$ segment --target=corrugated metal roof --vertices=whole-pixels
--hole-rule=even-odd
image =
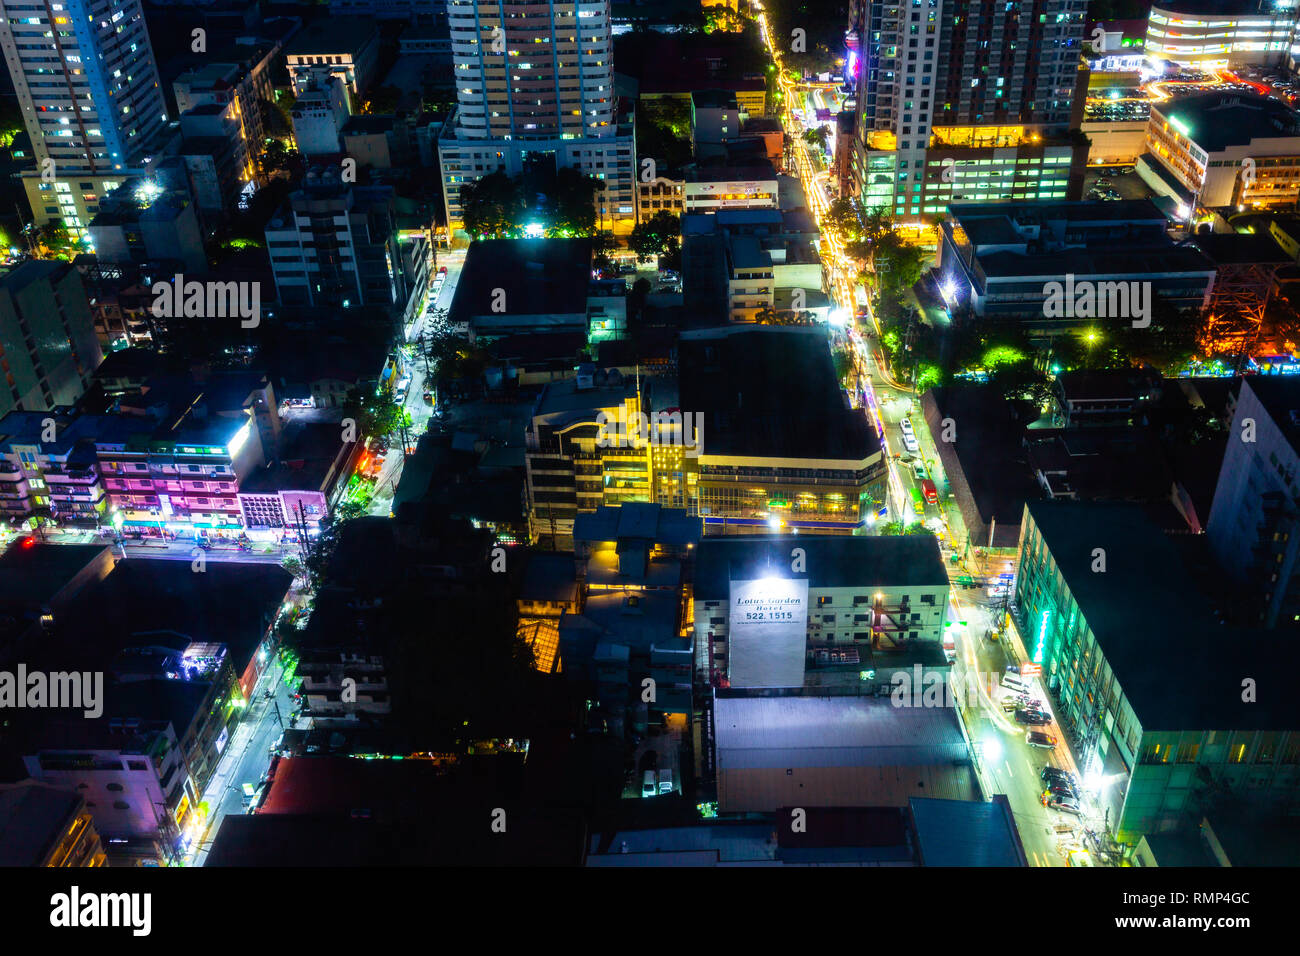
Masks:
[[[810,767],[922,766],[965,761],[969,756],[953,710],[949,708],[896,708],[889,698],[851,697],[800,697],[722,698],[715,700],[715,737],[719,770]]]

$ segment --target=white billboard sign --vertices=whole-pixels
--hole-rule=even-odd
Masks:
[[[803,685],[808,615],[808,579],[770,577],[755,580],[731,581],[728,649],[729,653],[728,676],[731,687],[797,687]]]

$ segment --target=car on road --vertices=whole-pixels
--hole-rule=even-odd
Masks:
[[[929,476],[922,461],[918,460],[911,463],[911,466],[914,477],[919,481],[926,480]]]
[[[1032,747],[1051,749],[1056,747],[1057,741],[1054,736],[1045,733],[1029,730],[1026,733],[1026,744]]]
[[[1052,721],[1050,716],[1040,711],[1034,711],[1023,709],[1017,709],[1015,712],[1015,718],[1017,722],[1033,726],[1039,726],[1048,724]]]
[[[1067,781],[1056,781],[1047,783],[1044,794],[1058,794],[1069,797],[1077,802],[1079,798],[1077,790]]]
[[[909,420],[905,418],[900,421],[900,428],[902,435],[904,447],[910,452],[915,453],[919,452],[920,447],[911,424]]]
[[[1040,774],[1040,779],[1045,783],[1051,780],[1061,780],[1069,783],[1073,785],[1077,783],[1074,774],[1066,770],[1049,765],[1045,765]]]
[[[1042,804],[1046,807],[1060,811],[1079,815],[1081,811],[1076,800],[1064,794],[1056,794],[1048,792],[1044,794],[1042,798]]]

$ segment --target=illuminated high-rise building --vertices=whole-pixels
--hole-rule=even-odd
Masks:
[[[537,0],[523,3],[504,0],[447,0],[457,95],[456,115],[448,122],[439,144],[448,222],[452,230],[461,228],[460,187],[498,169],[516,176],[527,162],[548,162],[584,172],[605,183],[597,198],[598,225],[614,232],[628,232],[635,223],[634,175],[635,163],[632,123],[620,116],[614,89],[612,41],[609,0]]]
[[[1078,198],[1087,144],[1070,131],[1079,127],[1076,106],[1082,107],[1080,62],[1086,13],[1085,0],[865,0],[858,17],[861,40],[853,187],[867,206],[886,206],[902,218],[943,212],[948,202],[1040,198]]]
[[[0,42],[37,163],[37,171],[23,178],[36,223],[60,222],[77,239],[98,209],[98,199],[144,165],[167,118],[155,60],[139,0],[64,0],[40,4],[0,0]]]

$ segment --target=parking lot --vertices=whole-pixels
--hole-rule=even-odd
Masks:
[[[1112,166],[1110,167],[1089,167],[1084,179],[1084,198],[1092,200],[1128,200],[1149,198],[1153,195],[1152,191],[1135,172],[1133,166]]]

